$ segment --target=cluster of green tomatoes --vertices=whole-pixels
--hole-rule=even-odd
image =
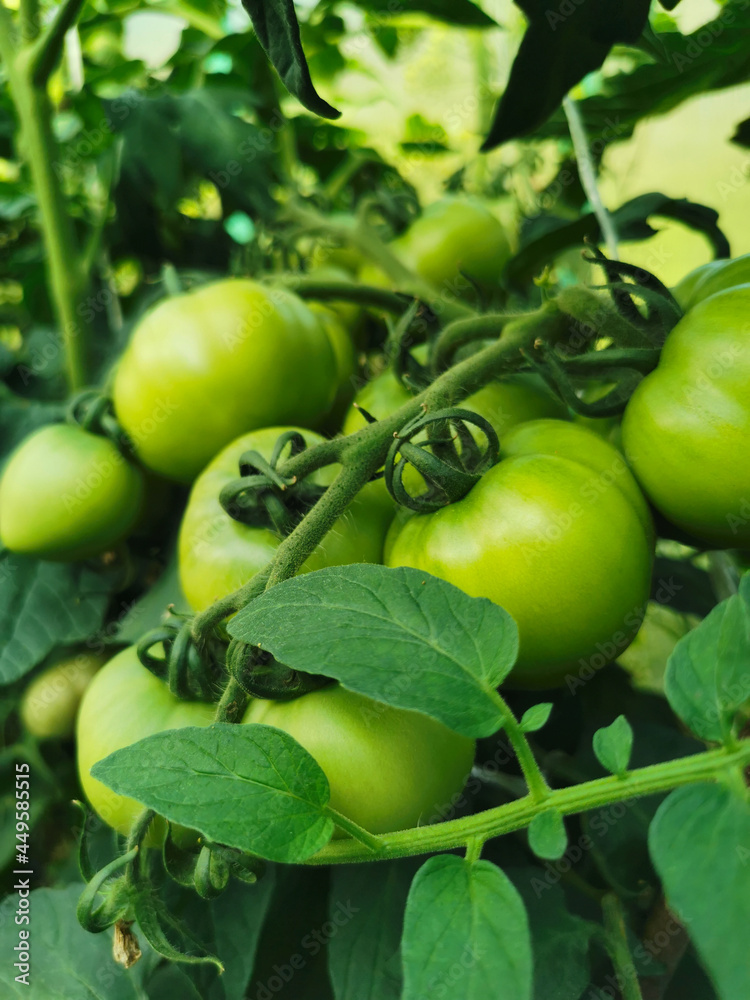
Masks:
[[[658,367],[639,384],[620,423],[577,420],[537,375],[515,374],[491,382],[459,404],[488,420],[500,440],[500,458],[462,500],[425,514],[397,508],[381,479],[368,483],[300,570],[363,562],[419,568],[504,607],[519,625],[520,653],[509,683],[527,689],[553,686],[616,659],[636,636],[650,592],[655,538],[653,509],[706,548],[741,548],[750,545],[750,292],[748,260],[714,261],[686,277],[673,292],[686,313],[669,335]],[[0,536],[6,549],[44,559],[81,560],[104,554],[147,522],[160,480],[191,487],[179,530],[179,578],[185,598],[196,613],[236,590],[267,565],[283,539],[277,523],[247,523],[219,499],[243,474],[243,457],[250,452],[271,461],[278,438],[295,430],[309,447],[333,433],[351,434],[365,426],[365,413],[382,420],[412,397],[408,389],[387,369],[362,383],[357,306],[308,304],[286,287],[239,278],[211,283],[161,301],[141,319],[112,374],[109,390],[116,419],[130,447],[76,423],[48,425],[27,438],[7,461],[0,484]],[[373,833],[403,828],[437,818],[473,764],[474,744],[425,716],[380,705],[333,684],[289,701],[252,700],[242,723],[264,722],[287,731],[312,753],[330,779],[333,806]],[[113,827],[127,834],[141,807],[93,780],[89,768],[110,752],[164,729],[212,723],[214,704],[180,700],[141,663],[132,646],[103,665],[95,658],[73,673],[67,660],[33,682],[27,693],[25,723],[40,736],[69,734],[76,714],[80,780],[95,810]],[[469,200],[447,199],[427,210],[391,248],[411,270],[437,289],[467,273],[473,290],[494,282],[509,250],[504,230],[484,205]],[[324,490],[339,470],[331,464],[311,475],[312,484]],[[60,693],[53,710],[35,711],[52,681]],[[388,285],[371,267],[359,280]],[[325,267],[326,275],[356,281],[358,277]]]

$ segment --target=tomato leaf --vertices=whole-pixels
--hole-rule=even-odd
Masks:
[[[633,731],[625,716],[619,715],[610,726],[599,729],[593,735],[593,747],[595,755],[604,768],[613,774],[623,776],[627,770],[633,746]]]
[[[454,855],[441,855],[428,860],[417,873],[410,891],[405,912],[402,952],[404,972],[404,990],[401,1000],[415,1000],[434,995],[436,984],[448,986],[447,995],[468,1000],[480,1000],[501,995],[504,1000],[532,1000],[532,958],[528,919],[522,899],[506,875],[491,862],[482,860],[472,863]]]
[[[547,722],[554,706],[552,703],[542,703],[533,706],[525,711],[520,721],[520,727],[523,733],[534,732],[540,730]]]
[[[745,936],[741,931],[750,920],[750,803],[722,784],[700,784],[676,790],[660,805],[649,830],[649,847],[654,864],[663,882],[667,903],[686,925],[692,940],[715,985],[722,1000],[745,1000],[750,994],[750,967]]]
[[[538,857],[550,860],[556,860],[562,857],[567,847],[567,834],[562,816],[556,809],[549,809],[536,815],[529,825],[528,832],[529,846]]]
[[[399,1000],[401,993],[401,965],[399,949],[404,913],[409,887],[416,870],[416,859],[403,859],[375,865],[339,865],[332,869],[331,880],[330,917],[338,929],[328,945],[328,968],[336,1000]]]
[[[328,780],[311,755],[286,733],[265,725],[239,726],[219,722],[206,728],[192,727],[155,734],[114,753],[95,764],[90,773],[120,794],[128,795],[172,821],[196,829],[210,840],[279,862],[301,862],[320,850],[332,836],[333,822],[324,812],[329,796]]]
[[[79,883],[72,883],[61,888],[40,888],[32,891],[29,900],[32,916],[29,929],[13,922],[18,898],[8,894],[0,907],[0,946],[5,955],[19,954],[12,950],[19,945],[19,930],[30,929],[31,967],[28,986],[15,980],[20,971],[12,965],[16,958],[0,963],[0,995],[6,1000],[21,998],[64,998],[68,1000],[134,1000],[145,995],[145,981],[152,968],[151,955],[147,944],[141,941],[145,957],[126,973],[115,961],[112,955],[112,931],[96,934],[85,931],[77,922],[74,915],[78,898],[84,887]]]
[[[730,734],[733,721],[738,710],[750,697],[750,576],[746,575],[741,581],[739,593],[715,607],[700,625],[679,641],[668,661],[665,682],[667,697],[674,711],[697,736],[708,741],[722,741]]]
[[[543,123],[559,105],[569,90],[587,74],[601,66],[612,45],[618,42],[636,42],[647,22],[650,0],[623,0],[614,7],[609,0],[580,0],[563,13],[561,9],[552,9],[536,0],[517,0],[530,22],[512,67],[510,78],[498,106],[493,124],[482,148],[487,151],[511,139],[527,134]]]
[[[288,90],[309,110],[325,118],[334,119],[340,117],[340,112],[323,100],[314,88],[305,56],[301,46],[300,30],[292,0],[243,0],[243,6],[250,17],[257,36],[266,53]]]
[[[57,646],[69,645],[89,639],[100,629],[113,591],[117,586],[119,573],[98,572],[81,563],[56,563],[39,561],[5,552],[0,558],[0,684],[6,684],[23,676],[39,663]]]
[[[469,597],[462,590],[419,570],[362,564],[327,568],[287,580],[258,597],[234,617],[227,627],[233,637],[262,647],[292,669],[334,677],[346,687],[381,702],[430,715],[461,734],[475,737],[492,735],[503,721],[493,696],[497,686],[509,674],[518,652],[517,628],[508,613],[487,599]]]

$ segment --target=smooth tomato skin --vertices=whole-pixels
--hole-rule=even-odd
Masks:
[[[273,427],[243,435],[218,454],[194,483],[180,529],[179,544],[179,569],[182,588],[192,608],[197,612],[244,584],[270,561],[280,543],[279,537],[269,529],[249,526],[232,519],[220,506],[219,497],[222,488],[238,476],[239,457],[247,450],[256,450],[269,459],[278,436],[291,428]],[[372,488],[368,486],[355,500],[306,561],[300,573],[329,566],[363,562],[380,563],[385,534],[393,512],[384,510],[372,496]],[[313,482],[328,486],[337,474],[338,466],[328,466],[312,474]],[[305,430],[303,434],[309,447],[323,440],[318,434]]]
[[[230,279],[206,285],[188,293],[163,300],[141,320],[121,358],[114,377],[113,398],[118,419],[134,443],[141,463],[159,474],[188,484],[220,449],[241,434],[256,428],[286,423],[315,426],[330,408],[336,391],[336,357],[323,327],[309,308],[297,296],[278,288],[270,289],[248,279]]]
[[[21,720],[26,730],[38,739],[69,738],[74,734],[76,717],[83,694],[95,675],[106,661],[106,657],[86,651],[64,657],[44,670],[33,679],[24,692],[19,709]]]
[[[327,417],[327,423],[339,426],[353,399],[355,392],[355,378],[358,367],[357,349],[348,328],[336,310],[318,303],[311,303],[310,308],[315,314],[325,331],[334,353],[336,364],[336,394]]]
[[[447,197],[427,207],[423,213],[391,246],[398,257],[421,277],[437,287],[456,285],[456,291],[471,294],[473,290],[462,274],[481,286],[493,285],[498,279],[502,268],[510,257],[511,249],[503,226],[482,202],[474,198]]]
[[[389,542],[388,566],[412,566],[449,581],[471,595],[487,597],[506,609],[519,625],[520,653],[508,683],[523,688],[549,687],[610,661],[629,644],[636,632],[649,594],[654,541],[645,503],[634,499],[635,486],[620,454],[594,433],[574,424],[546,420],[519,425],[504,438],[503,457],[463,499],[433,513],[411,516]]]
[[[693,308],[669,333],[658,367],[642,380],[627,405],[622,424],[624,450],[638,481],[653,505],[672,522],[703,542],[719,547],[746,547],[750,542],[750,520],[743,511],[750,495],[750,467],[745,459],[750,439],[750,338],[747,321],[750,310],[750,284],[713,295]]]
[[[750,253],[736,258],[715,260],[703,265],[687,275],[671,290],[678,302],[686,312],[712,295],[750,282]]]
[[[139,662],[135,647],[128,647],[111,659],[96,675],[86,690],[79,709],[76,729],[77,761],[80,782],[87,799],[98,815],[110,826],[125,836],[144,807],[135,800],[118,794],[91,776],[90,767],[105,757],[148,736],[167,730],[191,726],[207,726],[214,718],[216,706],[199,702],[180,701],[172,695],[167,686]],[[158,842],[161,833],[153,830],[150,836],[151,842]]]
[[[69,561],[97,555],[121,541],[133,528],[141,515],[144,492],[143,474],[122,455],[110,440],[72,425],[54,424],[39,429],[24,440],[10,457],[0,480],[0,538],[9,551],[49,560]]]
[[[462,790],[474,759],[474,742],[450,730],[428,716],[383,705],[334,684],[288,702],[253,700],[242,722],[268,724],[291,734],[315,759],[329,779],[332,807],[372,833],[385,833],[420,825],[442,818],[451,807],[451,797]]]

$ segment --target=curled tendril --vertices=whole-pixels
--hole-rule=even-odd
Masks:
[[[269,461],[256,451],[244,452],[239,461],[239,477],[228,483],[221,491],[219,498],[222,507],[228,515],[239,522],[253,526],[270,527],[283,537],[290,533],[310,506],[325,492],[325,488],[304,480],[299,483],[295,477],[285,477],[280,475],[277,468],[283,456],[285,460],[301,453],[307,446],[304,436],[296,431],[287,431],[277,439]]]
[[[385,464],[384,475],[387,488],[397,503],[416,511],[425,512],[434,510],[461,499],[499,458],[499,440],[493,427],[484,417],[472,411],[458,408],[449,408],[418,416],[399,431],[390,447]],[[403,476],[407,464],[414,466],[427,483],[427,491],[413,497],[404,487]],[[476,426],[486,438],[487,444],[484,449],[480,448],[468,426]],[[433,427],[433,436],[416,444],[414,438]]]

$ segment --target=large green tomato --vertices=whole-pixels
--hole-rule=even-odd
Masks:
[[[76,739],[79,778],[87,799],[100,817],[109,825],[124,835],[128,834],[134,821],[142,810],[142,806],[134,800],[116,793],[90,775],[90,769],[97,762],[112,753],[149,736],[166,730],[192,726],[207,726],[214,718],[215,706],[198,702],[181,701],[173,696],[166,685],[140,663],[135,647],[128,647],[110,660],[96,675],[86,690],[78,714]]]
[[[733,259],[721,259],[712,261],[694,270],[684,277],[672,290],[675,297],[684,310],[688,311],[707,298],[715,294],[750,282],[750,253]]]
[[[473,762],[474,743],[425,715],[390,707],[334,685],[286,702],[252,701],[243,721],[270,725],[287,732],[309,751],[328,777],[332,807],[372,833],[386,833],[442,819],[453,810],[456,795],[461,792]]]
[[[117,417],[133,441],[143,465],[167,477],[189,483],[221,448],[245,431],[285,423],[316,426],[332,405],[337,388],[335,355],[324,329],[312,311],[296,296],[280,288],[268,288],[247,279],[231,279],[207,285],[189,293],[163,300],[141,320],[120,360],[114,379],[113,396]]]
[[[73,736],[78,709],[85,690],[107,658],[85,650],[75,654],[69,654],[45,669],[33,679],[24,692],[20,706],[20,716],[25,728],[38,739],[59,738],[68,738]]]
[[[640,383],[626,407],[622,425],[624,452],[648,498],[669,520],[697,538],[717,547],[743,547],[750,544],[750,466],[746,458],[750,441],[750,284],[715,294],[695,307],[676,325],[667,338],[658,367]]]
[[[110,440],[72,425],[56,424],[43,427],[24,440],[10,457],[0,480],[0,541],[10,551],[49,560],[75,560],[97,555],[119,542],[133,529],[142,512],[144,485],[142,473],[126,459]]]
[[[311,303],[310,307],[325,330],[334,353],[336,364],[336,393],[328,416],[331,424],[337,429],[353,399],[355,391],[355,377],[358,366],[357,352],[353,338],[349,331],[349,327],[344,323],[339,313],[333,309],[318,303]]]
[[[179,542],[179,570],[183,591],[193,609],[199,611],[247,582],[272,559],[280,543],[278,535],[268,528],[249,526],[231,518],[219,504],[219,495],[224,486],[239,476],[239,458],[247,450],[256,450],[269,459],[278,436],[291,428],[278,427],[252,432],[237,439],[219,453],[194,483],[181,526]],[[371,498],[372,487],[366,487],[302,566],[304,572],[328,566],[364,562],[381,562],[384,538],[393,510],[387,511]],[[338,466],[328,466],[312,475],[313,482],[328,486],[337,474]],[[323,439],[313,432],[303,431],[308,446],[319,442]]]
[[[605,665],[625,649],[637,631],[649,593],[654,539],[648,508],[620,453],[595,433],[577,425],[552,419],[520,424],[501,440],[502,460],[488,471],[463,499],[432,513],[415,515],[404,522],[389,548],[387,564],[412,566],[449,581],[471,595],[487,597],[508,610],[519,627],[520,653],[509,682],[521,687],[545,687]]]

